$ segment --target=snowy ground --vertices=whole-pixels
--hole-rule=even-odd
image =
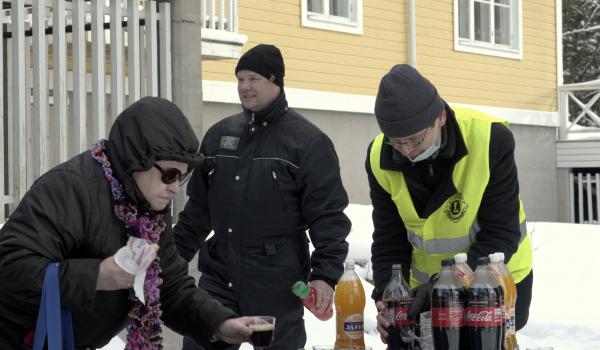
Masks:
[[[529,222],[528,228],[533,240],[534,254],[534,288],[529,323],[517,335],[521,349],[528,347],[553,346],[555,350],[600,350],[600,282],[597,271],[600,267],[600,225],[583,225],[537,222]],[[352,231],[348,238],[350,245],[349,257],[354,258],[358,263],[365,262],[366,268],[358,267],[357,271],[362,278],[366,277],[369,272],[370,249],[372,228],[371,217],[371,207],[364,205],[350,205],[346,212],[353,222]],[[305,319],[308,338],[305,349],[310,349],[314,345],[332,344],[335,340],[335,317],[326,322],[319,321],[309,312],[305,312]],[[379,339],[375,323],[376,309],[368,296],[365,311],[365,344],[375,350],[384,350],[385,346]],[[124,343],[117,338],[102,350],[123,349]],[[370,296],[372,286],[363,280],[366,295]],[[241,350],[253,349],[249,344],[243,344]]]

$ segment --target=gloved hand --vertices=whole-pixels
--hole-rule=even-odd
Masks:
[[[412,290],[413,296],[413,300],[408,312],[408,318],[414,320],[421,313],[429,310],[430,308],[432,291],[436,281],[437,281],[437,273],[432,275],[427,283],[424,283]]]

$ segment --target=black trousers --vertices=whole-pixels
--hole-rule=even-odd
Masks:
[[[296,350],[305,346],[306,338],[303,316],[303,304],[291,293],[290,286],[286,285],[284,289],[279,290],[273,281],[258,283],[251,281],[252,285],[242,291],[245,291],[237,295],[221,282],[203,273],[198,285],[206,290],[224,305],[239,315],[244,316],[271,315],[276,317],[274,341],[268,350]],[[221,342],[212,342],[209,346],[197,344],[194,340],[184,336],[182,350],[208,350],[208,348],[217,349],[237,350],[240,345],[232,345]],[[278,276],[274,275],[272,279],[276,280]]]
[[[516,304],[515,308],[516,328],[517,331],[523,328],[527,323],[529,315],[529,310],[531,302],[532,296],[533,274],[533,269],[522,281],[516,284],[517,296]]]

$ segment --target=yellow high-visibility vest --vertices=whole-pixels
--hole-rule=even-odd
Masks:
[[[452,177],[457,192],[449,198],[427,218],[420,218],[414,206],[403,174],[399,171],[381,169],[380,164],[381,147],[384,140],[384,134],[377,135],[373,143],[370,154],[370,164],[374,175],[381,187],[389,193],[406,228],[408,239],[412,246],[412,260],[410,284],[413,288],[427,281],[433,273],[439,272],[442,259],[453,257],[456,253],[468,251],[470,246],[475,240],[480,227],[476,219],[484,192],[489,180],[489,147],[492,122],[501,122],[507,126],[507,122],[477,111],[459,108],[453,108],[461,132],[469,153],[456,163]],[[521,236],[517,252],[512,256],[507,266],[511,272],[516,283],[522,281],[532,269],[532,253],[531,242],[526,227],[526,218],[521,199],[519,217]]]

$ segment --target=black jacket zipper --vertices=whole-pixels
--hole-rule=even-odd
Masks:
[[[274,169],[272,171],[272,175],[274,186],[275,191],[278,193],[281,200],[284,211],[288,210],[287,209],[285,201],[283,195],[279,189],[278,181],[277,179],[277,175]]]

